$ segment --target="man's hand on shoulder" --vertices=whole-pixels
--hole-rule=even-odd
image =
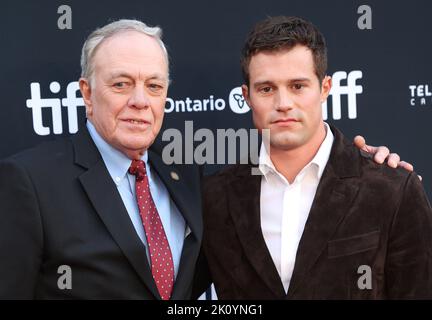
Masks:
[[[365,140],[363,136],[357,135],[354,139],[354,145],[358,148],[373,155],[374,155],[374,161],[379,164],[386,162],[388,166],[394,168],[401,167],[408,171],[413,171],[414,169],[413,165],[405,161],[401,161],[400,156],[396,153],[390,153],[390,149],[385,146],[371,146],[367,145]],[[419,174],[419,179],[422,180],[422,178]]]

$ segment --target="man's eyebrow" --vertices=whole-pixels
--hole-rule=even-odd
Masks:
[[[156,74],[151,75],[147,78],[150,80],[160,80],[165,81],[167,80],[166,76],[156,73]]]
[[[290,83],[297,82],[309,82],[312,80],[308,78],[294,78],[289,80]]]
[[[262,81],[258,81],[253,83],[253,86],[256,87],[263,85],[268,85],[273,83],[273,82],[268,80],[264,80]]]
[[[299,77],[301,78],[296,78],[288,79],[287,82],[289,83],[306,82],[311,82],[311,79],[304,77]],[[274,82],[269,80],[264,80],[262,81],[258,81],[253,83],[253,86],[256,87],[263,85],[273,84],[272,83]]]
[[[123,71],[117,71],[119,72],[114,72],[110,73],[110,79],[121,78],[129,78],[133,79],[134,78],[133,75]],[[166,76],[156,73],[154,74],[152,74],[147,77],[146,76],[147,80],[157,80],[166,81]]]
[[[124,77],[127,78],[132,78],[132,74],[131,76],[129,73],[122,71],[117,71],[119,72],[114,72],[110,73],[110,77],[111,79]]]

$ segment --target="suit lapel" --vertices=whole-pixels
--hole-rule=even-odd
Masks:
[[[336,128],[331,127],[335,137],[330,157],[318,187],[301,240],[298,247],[295,265],[289,288],[287,297],[292,298],[301,283],[307,279],[307,274],[321,255],[326,253],[328,243],[349,210],[358,193],[359,187],[359,180],[354,178],[359,176],[358,160],[359,154],[349,142],[345,140],[341,133]]]
[[[200,189],[193,190],[190,184],[189,186],[187,181],[190,181],[183,176],[183,171],[173,166],[166,165],[162,160],[162,158],[155,153],[149,150],[149,161],[166,187],[171,197],[194,235],[200,240],[202,236],[202,218],[200,209],[201,207]],[[178,180],[174,180],[171,175],[173,174],[178,176]]]
[[[135,230],[115,185],[110,177],[101,157],[86,128],[83,128],[73,139],[75,154],[75,163],[87,169],[79,178],[82,185],[97,213],[112,236],[128,260],[142,280],[156,298],[161,299],[152,276],[148,262],[145,249]]]
[[[257,273],[276,296],[281,298],[285,296],[285,292],[278,273],[267,247],[263,236],[260,221],[260,199],[261,179],[261,175],[251,175],[251,166],[244,165],[240,170],[238,174],[232,181],[228,182],[230,189],[228,193],[229,209],[241,244],[247,257]]]

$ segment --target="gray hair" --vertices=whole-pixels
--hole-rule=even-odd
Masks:
[[[115,21],[93,31],[88,37],[83,45],[81,57],[81,77],[91,80],[94,71],[93,58],[99,46],[107,39],[122,32],[131,31],[136,31],[154,38],[160,45],[165,55],[168,66],[169,66],[169,59],[167,50],[162,40],[162,29],[159,27],[151,27],[142,22],[137,20],[121,19],[122,20]]]

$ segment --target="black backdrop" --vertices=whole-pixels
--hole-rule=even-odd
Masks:
[[[378,0],[362,1],[351,0],[347,1],[283,1],[259,0],[177,1],[114,0],[96,1],[33,1],[0,1],[0,44],[1,83],[0,130],[0,158],[61,135],[70,134],[68,108],[60,105],[60,100],[67,97],[67,86],[78,79],[80,74],[80,51],[86,36],[97,27],[121,18],[137,18],[151,25],[161,25],[171,58],[171,76],[173,80],[169,93],[170,101],[187,100],[222,99],[225,107],[221,110],[169,112],[165,115],[164,128],[183,128],[186,120],[194,120],[194,128],[252,128],[250,111],[242,114],[232,112],[229,101],[230,91],[242,84],[239,63],[239,53],[245,37],[253,24],[269,15],[298,15],[314,22],[326,36],[329,51],[329,75],[352,75],[351,88],[342,76],[340,90],[328,99],[328,122],[336,125],[350,138],[359,133],[363,134],[372,145],[385,144],[415,165],[416,171],[423,176],[425,187],[430,197],[432,190],[432,169],[429,164],[432,153],[429,140],[432,132],[432,127],[429,123],[432,115],[432,71],[430,59],[432,55],[432,2],[415,0],[398,2]],[[31,83],[39,83],[41,99],[49,99],[41,110],[42,124],[51,134],[39,135],[34,126],[36,110],[28,107],[31,96]],[[65,12],[57,9],[62,5],[68,5],[71,10],[72,29],[59,29],[58,22]],[[360,5],[368,5],[371,10],[372,29],[359,29],[358,20],[363,20],[364,11],[358,12]],[[48,107],[53,101],[58,104],[57,110],[62,118],[62,130],[55,135],[52,111],[56,108]],[[333,108],[335,95],[341,97],[340,120]],[[84,106],[77,106],[78,123],[84,119]],[[207,173],[220,168],[215,165],[207,165]],[[349,116],[349,108],[357,114]],[[63,105],[70,103],[70,99],[63,101]],[[349,103],[349,94],[355,99]]]

